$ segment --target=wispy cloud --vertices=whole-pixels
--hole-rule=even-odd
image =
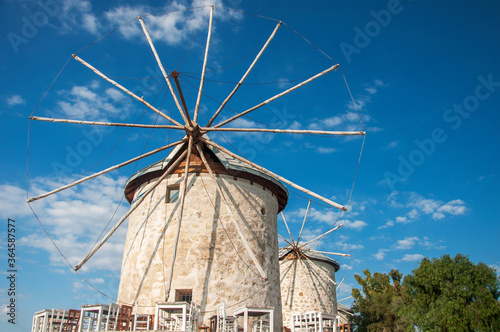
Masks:
[[[412,249],[415,245],[418,240],[419,240],[418,237],[406,237],[402,240],[398,240],[394,248],[398,250],[405,250]]]
[[[446,203],[437,199],[426,198],[419,194],[414,192],[393,192],[388,196],[387,201],[389,207],[399,210],[406,210],[403,215],[398,216],[392,220],[387,220],[389,221],[378,229],[381,229],[391,227],[398,223],[405,224],[413,222],[425,215],[429,215],[434,220],[439,220],[443,219],[447,216],[465,215],[467,211],[466,203],[463,200],[459,199],[452,200]]]
[[[90,250],[117,208],[116,219],[110,222],[112,226],[127,210],[125,204],[120,205],[125,177],[115,179],[109,176],[100,177],[41,200],[31,203],[38,217],[68,261],[74,266]],[[51,267],[59,268],[67,266],[65,260],[58,252],[50,240],[40,229],[34,218],[27,218],[32,213],[26,203],[26,193],[24,189],[12,184],[2,184],[0,188],[0,213],[6,217],[14,215],[18,218],[23,217],[33,222],[26,225],[24,235],[17,240],[22,247],[42,250],[48,253]],[[119,270],[123,249],[123,244],[126,231],[126,227],[121,227],[115,234],[85,266],[83,270]],[[46,178],[36,178],[31,181],[30,190],[33,196],[50,190],[63,185],[58,181]]]
[[[127,98],[122,92],[114,88],[108,88],[103,90],[99,82],[94,81],[87,85],[74,85],[68,89],[64,89],[56,91],[58,98],[55,108],[48,111],[51,116],[79,118],[79,119],[105,121],[111,119],[123,119],[133,110],[131,99]]]
[[[420,254],[406,254],[398,261],[409,262],[414,262],[422,260],[425,256],[424,256]]]
[[[360,130],[360,117],[364,124],[371,122],[372,118],[367,111],[368,105],[372,102],[372,98],[378,93],[379,89],[388,86],[381,80],[377,79],[372,82],[365,85],[364,93],[363,93],[346,103],[346,111],[340,114],[330,117],[319,119],[318,118],[311,120],[307,127],[314,130],[346,130],[351,131]]]
[[[113,8],[104,14],[107,23],[112,26],[118,26],[126,23],[139,15],[143,15],[149,33],[154,41],[162,41],[174,46],[186,40],[191,37],[192,33],[196,31],[207,17],[207,10],[185,10],[189,8],[213,5],[222,5],[213,13],[216,18],[227,21],[234,20],[239,20],[243,17],[241,13],[224,9],[221,0],[210,1],[208,0],[195,0],[190,3],[185,4],[174,1],[165,5],[160,14],[153,13],[158,11],[158,9],[154,10],[150,7],[146,5],[120,5]],[[136,20],[135,24],[129,24],[122,27],[120,32],[124,38],[129,39],[143,38],[143,31]],[[156,15],[145,15],[147,14],[154,14]]]
[[[25,100],[22,96],[18,95],[12,95],[6,99],[6,102],[8,106],[14,106],[21,105],[25,104],[26,101]]]

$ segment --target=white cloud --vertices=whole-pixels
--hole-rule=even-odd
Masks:
[[[88,85],[84,86],[74,85],[67,90],[60,90],[55,92],[58,96],[57,106],[49,112],[52,115],[60,117],[73,117],[78,116],[78,118],[91,120],[106,121],[109,119],[123,119],[133,110],[131,98],[125,99],[119,103],[115,103],[125,97],[120,91],[113,88],[109,88],[103,91],[100,85],[97,81],[93,81]]]
[[[393,149],[397,147],[399,143],[398,141],[391,141],[384,149],[386,150]]]
[[[400,261],[410,262],[414,262],[422,260],[424,257],[423,255],[419,254],[405,254],[401,260]]]
[[[344,225],[344,227],[351,229],[360,230],[367,226],[367,222],[366,224],[365,222],[360,220],[352,221],[345,219],[346,220],[342,220],[338,223],[340,223]]]
[[[330,147],[319,147],[315,150],[319,153],[322,154],[330,154],[336,151],[337,151],[337,149]]]
[[[25,99],[23,98],[19,95],[12,95],[12,96],[6,99],[6,101],[7,105],[11,106],[15,106],[25,104]]]
[[[11,218],[17,218],[29,216],[32,214],[31,210],[26,202],[26,190],[17,186],[6,184],[0,186],[0,215],[2,219]]]
[[[398,240],[396,246],[395,244],[395,249],[403,250],[412,249],[415,245],[415,243],[419,240],[418,237],[404,237],[406,238],[402,240]]]
[[[117,208],[116,218],[109,223],[113,225],[128,209],[124,204],[118,205],[123,193],[123,185],[126,179],[125,177],[115,179],[105,175],[98,178],[88,181],[59,193],[31,203],[38,217],[58,247],[73,266],[80,261],[83,257],[92,247]],[[108,241],[84,267],[84,270],[120,270],[126,231],[125,223]],[[67,264],[48,237],[43,233],[34,218],[25,218],[30,221],[25,225],[25,234],[17,240],[23,247],[33,248],[47,252],[51,266],[62,272],[62,267],[66,268]],[[5,184],[0,186],[0,212],[6,216],[18,218],[30,215],[31,211],[26,203],[26,195],[25,190],[13,185]],[[30,196],[35,196],[70,182],[69,180],[57,181],[45,178],[35,178],[30,181]]]
[[[175,1],[168,4],[160,10],[157,8],[154,9],[148,6],[142,5],[120,5],[113,8],[104,14],[106,20],[109,25],[114,27],[122,25],[142,14],[144,22],[153,41],[162,41],[172,45],[177,45],[191,37],[192,33],[198,30],[205,20],[208,10],[184,10],[190,8],[212,5],[220,5],[214,12],[214,17],[225,21],[234,20],[239,20],[243,17],[241,13],[224,9],[221,0],[210,1],[208,0],[195,0],[190,4],[185,5]],[[120,32],[124,38],[130,39],[143,38],[144,33],[137,20],[133,22],[136,24],[128,24],[121,27]],[[154,12],[162,12],[161,14],[155,15],[147,15]],[[208,23],[204,25],[207,27]]]
[[[378,229],[383,229],[388,228],[394,226],[394,221],[390,220],[389,220],[383,225],[378,227]]]
[[[419,245],[424,246],[422,247],[438,250],[443,250],[447,247],[431,242],[429,238],[425,236],[419,243]]]
[[[426,198],[419,194],[412,192],[406,192],[402,193],[394,192],[388,196],[387,200],[392,208],[398,208],[409,209],[405,216],[400,216],[396,218],[396,222],[403,223],[413,222],[422,215],[430,215],[435,220],[439,220],[444,218],[448,215],[463,215],[468,211],[464,201],[460,199],[451,200],[447,203],[442,202],[442,201],[430,198]]]
[[[407,218],[406,217],[402,217],[398,216],[397,218],[396,216],[396,222],[399,223],[407,223],[409,222]]]
[[[382,260],[384,259],[386,254],[389,250],[387,249],[379,249],[379,251],[377,253],[373,254],[373,257],[377,260]]]

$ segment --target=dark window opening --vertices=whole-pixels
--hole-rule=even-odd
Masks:
[[[175,293],[175,301],[178,302],[186,302],[190,303],[192,300],[192,289],[177,289]]]
[[[167,187],[166,203],[173,203],[177,201],[178,200],[180,187],[179,185],[172,185]]]

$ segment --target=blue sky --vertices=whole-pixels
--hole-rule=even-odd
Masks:
[[[253,1],[231,0],[216,3],[212,44],[209,54],[207,80],[201,104],[202,116],[210,116],[235,85],[277,23],[276,19],[285,23],[249,77],[222,114],[221,119],[253,106],[338,62],[343,67],[237,121],[234,126],[338,130],[362,130],[343,77],[344,73],[367,134],[349,210],[345,215],[313,201],[303,236],[308,240],[341,222],[345,226],[321,240],[317,249],[352,253],[352,258],[338,258],[342,267],[336,278],[344,281],[337,298],[347,298],[356,283],[353,276],[365,270],[387,272],[394,267],[408,275],[422,258],[461,253],[499,269],[500,135],[500,4],[496,1]],[[112,301],[91,288],[67,266],[42,229],[26,202],[28,115],[51,117],[165,124],[141,104],[129,98],[70,57],[73,52],[166,112],[171,112],[172,100],[155,77],[161,75],[137,24],[136,20],[86,48],[95,40],[142,14],[166,68],[182,73],[187,103],[193,104],[205,46],[208,8],[149,16],[145,15],[209,4],[205,1],[158,2],[158,1],[36,1],[3,1],[0,5],[1,46],[0,51],[1,88],[0,92],[1,142],[0,214],[5,226],[0,230],[2,271],[7,271],[7,218],[16,220],[17,252],[17,325],[7,324],[4,304],[9,300],[6,281],[0,284],[1,330],[24,331],[29,328],[33,312],[46,308],[78,308],[80,304]],[[173,141],[183,133],[144,129],[96,129],[81,125],[31,122],[29,130],[29,183],[31,196],[72,181],[89,170],[97,171]],[[361,138],[224,134],[210,137],[266,168],[343,205],[348,203],[362,143]],[[137,170],[165,156],[161,154],[33,204],[34,211],[72,265],[85,255],[109,222],[112,226],[128,206],[120,203],[124,181]],[[87,281],[104,294],[116,299],[125,230],[123,226],[80,273]],[[308,199],[293,189],[285,212],[294,235],[298,235]],[[287,235],[282,220],[278,218],[281,235]]]

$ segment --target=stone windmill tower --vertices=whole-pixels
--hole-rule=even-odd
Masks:
[[[195,104],[188,108],[179,80],[183,72],[165,70],[142,18],[137,18],[152,53],[158,65],[175,107],[179,112],[175,118],[166,114],[147,101],[148,97],[140,97],[75,54],[73,58],[116,88],[168,121],[169,125],[154,125],[29,117],[33,120],[79,124],[182,131],[185,135],[183,139],[148,152],[44,194],[30,198],[29,202],[51,195],[163,151],[174,148],[167,157],[135,174],[126,184],[125,195],[131,205],[130,209],[75,267],[78,271],[104,244],[128,218],[129,227],[125,246],[118,300],[125,303],[137,305],[139,312],[151,312],[156,301],[190,299],[200,304],[203,312],[210,312],[218,302],[225,301],[230,315],[234,305],[253,305],[275,307],[274,331],[280,331],[282,323],[276,216],[287,205],[288,193],[283,183],[336,208],[346,211],[345,207],[300,186],[226,149],[208,138],[212,131],[320,135],[365,135],[365,131],[337,131],[258,128],[232,128],[227,126],[235,121],[339,68],[337,63],[285,90],[254,105],[217,123],[218,117],[245,81],[283,24],[278,22],[244,74],[217,109],[211,110],[212,116],[203,127],[198,118],[204,86],[212,29],[214,7],[210,6],[207,41]],[[206,324],[207,314],[203,318]]]
[[[133,204],[144,195],[148,195],[141,204],[130,216],[123,260],[118,300],[123,303],[135,303],[140,311],[152,313],[156,302],[190,300],[201,305],[201,311],[206,313],[205,322],[215,313],[217,303],[225,301],[230,315],[236,304],[258,307],[274,307],[276,320],[281,322],[277,229],[277,214],[285,207],[288,197],[287,190],[279,181],[244,164],[217,149],[200,144],[198,149],[191,151],[188,164],[186,145],[173,150],[167,158],[142,170],[130,178],[125,187],[126,198]],[[150,193],[145,194],[169,167],[172,171]],[[181,198],[178,192],[186,192],[184,199],[184,210],[181,211]],[[179,232],[178,221],[182,217],[182,226]],[[189,163],[187,176],[183,172]],[[216,176],[215,182],[210,175]]]
[[[289,229],[288,224],[283,214],[282,216],[290,237],[290,241],[281,236],[280,237],[288,244],[284,247],[280,248],[279,253],[282,303],[283,323],[285,327],[292,329],[292,314],[297,313],[304,313],[312,311],[320,312],[335,316],[337,315],[337,300],[336,293],[338,285],[335,274],[340,268],[339,263],[326,255],[343,256],[351,256],[348,254],[320,251],[312,248],[319,240],[343,226],[341,224],[314,238],[304,243],[301,243],[302,234],[307,218],[311,203],[311,201],[309,201],[299,235],[295,241]]]
[[[293,313],[297,312],[318,311],[333,314],[337,313],[336,283],[335,274],[340,268],[340,264],[331,258],[319,253],[309,251],[306,247],[303,251],[284,247],[280,251],[280,271],[282,275],[281,285],[283,320],[284,326],[291,328],[290,321]]]

